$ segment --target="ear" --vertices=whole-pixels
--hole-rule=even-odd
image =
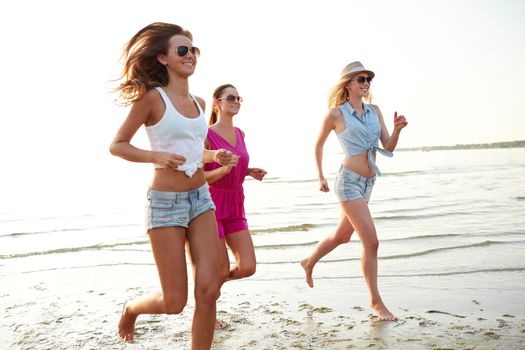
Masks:
[[[167,65],[167,61],[166,56],[165,54],[159,54],[158,56],[157,54],[157,59],[161,64],[165,66]]]

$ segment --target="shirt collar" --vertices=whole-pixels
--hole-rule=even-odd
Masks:
[[[351,113],[351,115],[353,115],[357,117],[359,117],[356,110],[353,108],[351,104],[348,101],[346,102]],[[363,117],[367,115],[371,110],[368,104],[364,103],[363,104],[364,108],[364,112]]]

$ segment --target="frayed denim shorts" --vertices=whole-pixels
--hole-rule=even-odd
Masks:
[[[149,189],[147,193],[148,202],[146,206],[146,224],[147,230],[164,227],[183,227],[188,228],[190,222],[199,215],[210,210],[215,210],[215,206],[210,195],[207,182],[200,187],[186,192],[168,192]]]
[[[335,192],[339,201],[352,201],[361,198],[365,199],[368,203],[376,180],[377,174],[370,178],[362,176],[343,166],[342,165],[335,179]]]

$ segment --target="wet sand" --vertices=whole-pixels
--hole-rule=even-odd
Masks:
[[[525,349],[525,319],[523,295],[496,288],[475,288],[458,277],[435,283],[430,278],[417,278],[401,286],[386,278],[381,278],[384,302],[400,319],[396,322],[378,322],[370,313],[367,291],[361,279],[315,279],[316,288],[308,289],[297,263],[297,278],[278,280],[263,273],[247,280],[229,282],[223,286],[222,295],[218,303],[218,318],[226,324],[226,328],[215,332],[213,349],[451,349]],[[157,278],[152,265],[133,266],[101,266],[86,268],[53,270],[11,276],[7,285],[5,275],[2,279],[0,330],[0,349],[187,349],[193,304],[191,297],[182,315],[145,315],[138,318],[134,343],[124,343],[117,336],[117,326],[123,300],[157,288]],[[507,278],[524,278],[520,272]]]

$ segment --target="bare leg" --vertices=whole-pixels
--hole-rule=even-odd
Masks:
[[[193,219],[188,230],[188,236],[191,258],[193,266],[195,279],[195,288],[194,292],[195,300],[195,309],[192,326],[192,350],[209,350],[213,339],[216,316],[216,301],[218,293],[220,280],[219,262],[219,242],[216,225],[214,211],[208,211]]]
[[[176,314],[182,312],[187,302],[187,270],[184,250],[185,234],[185,229],[178,227],[163,228],[153,229],[149,231],[149,236],[161,284],[162,290],[151,293],[133,300],[126,301],[124,305],[120,321],[118,326],[119,334],[125,341],[132,341],[134,337],[134,326],[137,316],[141,314]]]
[[[230,272],[230,262],[228,253],[225,240],[219,239],[219,250],[220,272],[220,285],[222,286],[223,283],[228,279]]]
[[[342,213],[340,221],[335,232],[329,235],[317,244],[313,252],[306,258],[299,262],[305,271],[306,277],[306,281],[310,288],[314,288],[312,274],[315,264],[323,257],[329,253],[341,244],[349,242],[350,238],[354,231],[354,229],[344,214]]]
[[[226,241],[232,252],[236,260],[236,265],[230,269],[227,280],[238,279],[248,277],[254,274],[256,270],[256,260],[253,242],[250,234],[248,230],[244,230],[226,236]]]
[[[342,201],[341,205],[346,216],[356,230],[359,236],[363,246],[362,267],[365,279],[368,286],[371,297],[371,306],[380,320],[389,321],[394,321],[398,319],[387,309],[382,300],[378,289],[377,278],[378,272],[377,253],[379,244],[374,224],[366,201],[363,198],[351,201]]]
[[[222,274],[221,285],[228,280],[244,278],[255,274],[256,262],[253,242],[249,233],[250,232],[246,230],[227,235],[225,240],[230,248],[236,260],[236,265],[230,269],[230,262],[225,242],[221,240],[220,258],[223,262],[222,267],[226,275]],[[226,324],[218,320],[215,322],[215,329],[220,329],[225,328]]]
[[[217,297],[218,300],[221,293],[220,288],[227,279],[229,275],[230,271],[230,264],[228,252],[226,246],[225,240],[219,239],[219,259],[220,263],[219,290]],[[222,329],[226,327],[226,323],[220,321],[220,320],[216,319],[215,325],[215,329],[218,330]]]

